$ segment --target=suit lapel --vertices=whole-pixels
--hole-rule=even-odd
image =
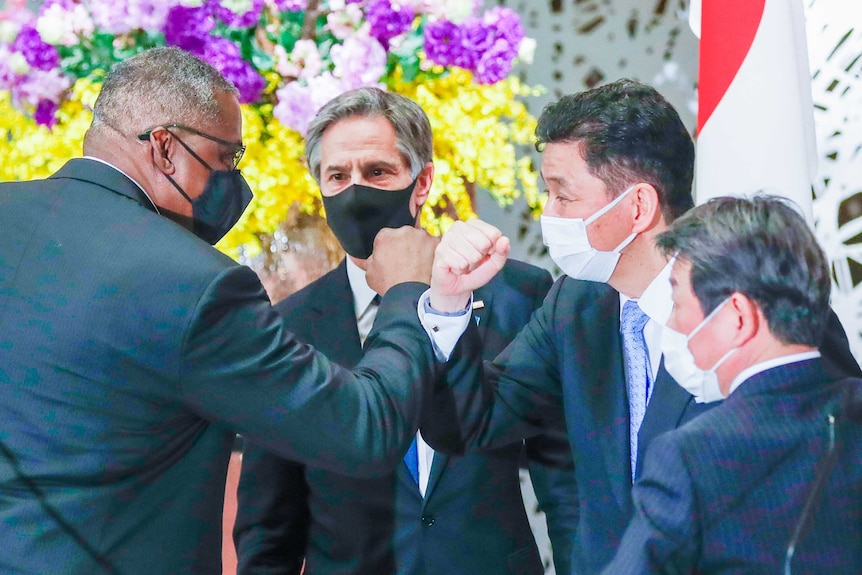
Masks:
[[[627,390],[624,374],[621,339],[619,332],[619,293],[609,289],[605,295],[599,297],[589,313],[582,314],[582,324],[576,324],[575,342],[591,332],[595,340],[595,346],[578,346],[589,355],[580,361],[585,371],[585,381],[593,382],[593,388],[589,395],[608,480],[620,510],[627,511],[631,505],[631,478],[630,447]]]
[[[473,320],[476,324],[480,337],[483,343],[493,316],[490,311],[490,307],[493,299],[493,293],[489,290],[481,289],[476,291],[474,298]],[[478,309],[474,306],[480,305]],[[485,358],[489,360],[494,358]]]
[[[428,501],[444,472],[449,461],[449,457],[441,453],[435,452],[433,458],[429,479],[425,494],[424,501]]]
[[[331,281],[324,282],[309,298],[311,329],[315,346],[335,351],[329,358],[348,368],[352,368],[362,359],[362,350],[359,339],[352,293],[347,276],[346,261],[342,261],[340,265],[332,272]]]
[[[647,448],[653,439],[664,432],[674,429],[679,426],[688,405],[695,399],[677,383],[664,368],[664,363],[662,358],[648,406],[638,434],[638,457],[637,461],[642,462]],[[639,476],[641,464],[636,471],[636,477]]]

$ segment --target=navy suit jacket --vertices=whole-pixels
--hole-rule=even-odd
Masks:
[[[436,418],[429,427],[423,420],[423,434],[434,448],[457,453],[469,448],[494,446],[538,433],[547,425],[556,426],[564,419],[575,461],[580,514],[572,552],[572,572],[579,575],[597,573],[612,559],[633,513],[628,404],[619,319],[619,293],[605,284],[574,280],[564,276],[555,283],[542,305],[516,339],[491,363],[486,363],[482,375],[461,372],[458,367],[450,368],[446,384],[437,388],[433,399],[436,412],[449,415]],[[713,404],[700,404],[672,379],[661,364],[638,436],[639,462],[654,437],[678,427],[710,409]],[[843,368],[859,373],[842,328],[833,315],[829,340],[821,349]],[[469,327],[454,351],[453,357],[478,355],[479,340]]]
[[[372,479],[359,479],[303,466],[271,454],[253,444],[246,443],[238,493],[239,505],[235,533],[241,575],[298,573],[304,557],[308,574],[412,575],[446,573],[499,575],[504,573],[525,574],[544,572],[521,498],[518,468],[521,440],[509,445],[460,457],[435,454],[424,499],[403,462],[392,474]],[[345,263],[276,306],[299,335],[348,367],[358,363],[362,355]],[[474,296],[485,304],[474,316],[488,357],[493,357],[523,327],[552,284],[549,272],[512,260],[497,277]],[[530,439],[531,466],[543,467],[536,485],[537,496],[544,505],[563,571],[577,517],[575,485],[568,444],[562,429],[555,440],[546,436]]]
[[[644,470],[632,493],[637,511],[614,561],[606,570],[606,574],[671,573],[782,573],[787,548],[812,485],[816,467],[825,454],[829,438],[827,414],[838,414],[837,405],[844,387],[825,374],[818,358],[769,369],[748,379],[718,407],[686,425],[655,440],[647,452]],[[837,428],[839,452],[808,534],[799,542],[792,563],[792,573],[862,573],[862,425],[842,420]]]
[[[295,338],[272,307],[256,275],[158,213],[139,187],[120,172],[100,162],[76,158],[47,180],[0,184],[0,547],[0,572],[45,574],[152,573],[221,574],[221,531],[225,478],[234,429],[283,455],[342,473],[388,473],[400,460],[419,424],[422,395],[439,367],[415,309],[424,284],[397,285],[383,299],[364,357],[355,373],[344,370]]]

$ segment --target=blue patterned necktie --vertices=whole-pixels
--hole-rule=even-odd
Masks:
[[[631,469],[633,482],[637,463],[638,441],[638,432],[645,414],[650,384],[650,378],[649,361],[643,331],[645,326],[649,319],[634,300],[627,300],[623,307],[620,329],[622,337],[624,357],[628,387],[628,396],[630,415],[630,427]]]
[[[417,440],[415,435],[407,452],[404,457],[404,461],[417,486],[419,485],[418,453]]]

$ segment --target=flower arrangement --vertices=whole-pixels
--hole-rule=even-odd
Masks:
[[[261,235],[272,234],[294,203],[307,213],[320,213],[319,190],[304,165],[303,136],[310,120],[327,101],[350,88],[372,85],[404,94],[418,102],[428,114],[435,137],[435,181],[422,223],[438,233],[455,219],[473,216],[472,191],[477,186],[489,191],[501,205],[510,202],[523,191],[533,209],[540,207],[536,173],[518,147],[532,142],[535,121],[519,98],[536,92],[510,74],[515,60],[529,60],[535,43],[526,36],[517,14],[502,6],[482,11],[481,0],[46,0],[34,15],[16,0],[0,16],[0,153],[3,157],[0,180],[43,178],[77,155],[105,72],[115,63],[152,46],[174,45],[198,55],[218,68],[240,91],[247,151],[240,167],[256,194],[244,217],[217,246],[230,255],[254,256],[261,250]]]

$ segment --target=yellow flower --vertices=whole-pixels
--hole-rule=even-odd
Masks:
[[[442,233],[455,220],[475,217],[471,195],[479,188],[486,189],[501,206],[510,203],[523,192],[533,210],[540,210],[542,199],[537,187],[537,176],[528,158],[518,151],[520,147],[532,143],[536,122],[518,98],[535,92],[513,78],[491,85],[476,85],[468,71],[454,69],[439,78],[404,82],[397,72],[390,80],[390,88],[417,101],[428,114],[434,135],[435,178],[426,208],[422,213],[422,222],[433,233]],[[242,105],[243,137],[247,150],[239,167],[255,194],[254,199],[236,226],[216,246],[235,259],[242,253],[251,258],[262,252],[261,238],[273,233],[285,218],[290,207],[296,204],[306,213],[322,215],[319,188],[304,164],[304,141],[298,133],[284,126],[272,116],[272,104]],[[58,124],[51,130],[37,125],[13,106],[8,92],[0,92],[0,153],[5,160],[0,165],[0,180],[26,180],[47,177],[70,159],[81,155],[83,137],[91,121],[91,109],[101,86],[99,82],[80,79],[73,86],[70,97],[58,110]]]

